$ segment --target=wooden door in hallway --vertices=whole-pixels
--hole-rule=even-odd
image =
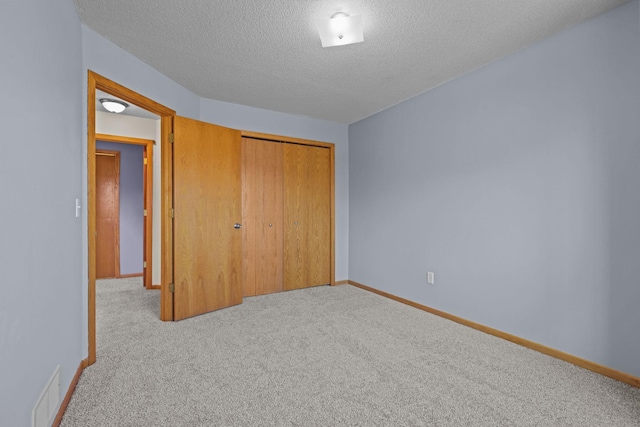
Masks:
[[[119,275],[119,189],[120,154],[118,151],[98,150],[96,154],[96,279],[119,277]]]
[[[242,303],[242,263],[241,196],[241,140],[239,131],[176,116],[174,122],[173,165],[173,207],[174,211],[173,228],[174,288],[174,321]]]

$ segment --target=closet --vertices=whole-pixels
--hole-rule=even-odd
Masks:
[[[247,137],[242,137],[242,163],[243,295],[250,296],[328,284],[332,281],[332,157],[330,147]]]

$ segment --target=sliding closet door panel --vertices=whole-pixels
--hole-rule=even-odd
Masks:
[[[309,186],[307,182],[308,152],[306,145],[284,144],[284,290],[290,290],[305,287],[307,282],[306,253],[306,227],[307,219],[306,196]]]
[[[253,139],[242,138],[242,233],[243,239],[242,246],[243,296],[252,296],[256,295],[256,231],[257,218],[256,195],[257,191],[256,186],[256,145],[259,142]]]
[[[176,116],[174,123],[174,207],[175,211],[174,226],[174,319],[178,320],[237,304],[242,303],[242,232],[233,225],[241,221],[241,144],[239,131]]]
[[[256,167],[257,209],[258,213],[257,224],[256,293],[259,295],[281,291],[283,287],[283,162],[283,148],[281,143],[265,141],[260,141],[256,146]]]
[[[306,206],[307,210],[306,245],[306,259],[305,263],[308,269],[307,286],[330,284],[331,250],[330,246],[331,240],[331,185],[330,150],[326,148],[314,147],[307,147],[308,162],[307,167],[307,179]]]
[[[292,144],[284,144],[284,153],[285,177],[284,182],[285,218],[284,265],[285,289],[295,289],[326,284],[330,284],[331,278],[331,165],[330,150],[326,148]]]
[[[259,295],[281,291],[283,286],[283,152],[281,143],[245,138],[242,141],[243,155],[243,277],[244,296]]]

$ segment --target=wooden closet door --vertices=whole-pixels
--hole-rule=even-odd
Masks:
[[[284,241],[284,289],[289,290],[321,285],[330,283],[330,231],[331,181],[330,150],[326,148],[292,144],[284,144],[284,198],[285,202],[284,217],[285,230]]]
[[[307,153],[308,160],[307,167],[307,180],[308,184],[306,198],[307,217],[305,259],[308,271],[307,286],[312,286],[329,284],[331,280],[331,182],[330,149],[325,148],[307,146]]]
[[[308,282],[307,270],[305,266],[305,230],[307,219],[307,211],[305,202],[308,185],[306,181],[308,158],[306,147],[302,145],[286,144],[284,148],[284,197],[285,202],[284,209],[284,290],[291,290],[301,288]]]
[[[283,151],[281,143],[247,138],[242,139],[243,174],[243,286],[244,296],[261,295],[281,291],[283,287]]]

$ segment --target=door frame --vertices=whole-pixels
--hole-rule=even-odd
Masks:
[[[101,149],[96,149],[96,156],[101,156],[114,157],[115,161],[115,171],[116,189],[118,194],[117,196],[115,205],[117,214],[115,220],[114,250],[114,277],[117,278],[121,277],[120,274],[120,219],[119,221],[120,203],[119,191],[120,185],[120,152],[111,150]]]
[[[172,186],[172,151],[169,140],[173,130],[173,119],[175,111],[88,69],[87,112],[87,170],[88,190],[87,201],[88,233],[88,366],[96,362],[96,317],[95,313],[96,303],[95,298],[96,262],[95,258],[96,250],[96,202],[95,157],[96,147],[95,116],[96,88],[160,116],[161,124],[161,212],[161,259],[162,267],[160,315],[160,319],[164,321],[173,320],[173,294],[169,292],[169,284],[173,279],[173,229],[169,211],[173,207]]]
[[[143,208],[145,212],[143,230],[143,259],[146,263],[143,267],[143,282],[146,289],[160,289],[160,285],[153,285],[152,280],[152,269],[153,265],[152,252],[153,231],[152,227],[153,223],[153,146],[156,142],[153,140],[106,134],[96,134],[96,140],[101,141],[122,144],[134,145],[143,147],[144,157],[147,161],[143,166],[143,186],[144,190],[143,199]],[[117,277],[123,277],[119,273]],[[106,151],[104,150],[95,150],[98,151]]]

